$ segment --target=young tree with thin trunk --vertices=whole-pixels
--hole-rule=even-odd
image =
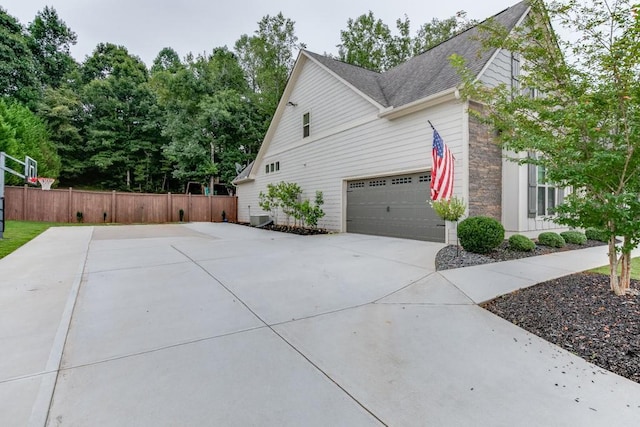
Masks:
[[[511,33],[490,22],[484,26],[488,45],[505,49],[521,64],[521,74],[512,78],[512,84],[491,88],[481,85],[464,67],[464,60],[453,56],[452,61],[463,77],[465,95],[485,104],[485,114],[479,118],[498,130],[498,139],[509,152],[530,154],[514,156],[516,161],[545,169],[546,183],[552,183],[561,188],[568,187],[574,189],[556,209],[555,222],[575,227],[595,227],[606,232],[609,238],[610,286],[617,295],[626,294],[630,285],[630,253],[640,240],[640,203],[638,196],[640,189],[640,36],[639,5],[627,0],[567,0],[546,5],[540,0],[532,0],[529,17],[520,28]],[[571,29],[575,39],[571,43],[558,40],[549,22]],[[622,244],[617,244],[616,236],[622,236]],[[619,263],[623,271],[618,275]]]

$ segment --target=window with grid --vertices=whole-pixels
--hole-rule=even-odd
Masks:
[[[309,137],[310,135],[310,113],[306,112],[303,116],[303,138]]]
[[[521,85],[520,84],[520,71],[521,66],[520,61],[520,55],[517,53],[511,53],[511,82],[512,98],[520,94]]]
[[[544,166],[537,166],[537,207],[536,212],[538,216],[546,216],[554,214],[554,210],[557,204],[557,193],[558,189],[552,184],[548,183],[546,179],[546,171]]]
[[[560,188],[554,183],[548,181],[547,171],[543,165],[537,165],[529,163],[528,168],[528,217],[532,218],[556,215],[554,211],[556,207],[564,202],[564,188]],[[529,153],[529,157],[535,157],[536,153]]]

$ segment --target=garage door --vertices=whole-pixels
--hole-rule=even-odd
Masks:
[[[374,178],[365,180],[349,181],[347,185],[347,232],[406,238],[439,242],[445,242],[445,223],[436,214],[426,201],[430,198],[430,172],[425,173]]]

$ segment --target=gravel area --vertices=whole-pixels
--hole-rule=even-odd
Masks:
[[[508,241],[503,242],[497,249],[487,254],[477,254],[465,251],[462,247],[457,247],[454,245],[447,246],[438,252],[435,262],[437,270],[443,270],[483,264],[518,259],[534,256],[542,255],[556,252],[572,250],[605,245],[605,243],[599,241],[589,240],[583,245],[568,244],[563,248],[555,248],[539,245],[531,252],[514,251],[508,248]],[[603,264],[606,264],[606,260],[603,260]]]
[[[640,296],[617,296],[610,290],[608,276],[592,273],[579,273],[546,282],[502,296],[484,304],[484,308],[524,329],[581,357],[587,361],[636,382],[640,383]],[[531,253],[509,251],[506,244],[488,255],[469,254],[461,249],[456,257],[456,246],[449,246],[442,249],[436,258],[436,269],[441,270],[540,255],[557,251],[584,248],[585,246],[569,245],[563,250],[539,246]],[[640,282],[632,280],[632,288],[640,290]],[[601,245],[601,242],[588,241],[587,246]]]

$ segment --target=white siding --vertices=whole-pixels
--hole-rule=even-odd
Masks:
[[[290,95],[288,101],[298,105],[286,107],[278,124],[269,148],[269,154],[278,153],[309,142],[330,132],[334,129],[345,126],[357,119],[363,117],[376,115],[379,111],[375,106],[349,88],[312,61],[306,60],[296,83]],[[304,113],[310,113],[310,136],[303,139],[303,117]]]
[[[480,77],[481,82],[491,87],[495,87],[503,83],[507,85],[511,85],[511,53],[501,48],[494,59],[489,65]]]
[[[309,99],[297,98],[294,102],[304,103],[313,111],[324,111],[333,118],[336,125],[332,127],[325,117],[316,117],[317,123],[322,124],[327,131],[324,137],[318,137],[306,144],[283,144],[283,140],[290,141],[291,133],[300,134],[301,129],[291,128],[285,133],[284,126],[265,154],[263,164],[257,166],[256,182],[238,186],[239,208],[238,217],[240,221],[249,221],[247,206],[251,206],[251,214],[257,213],[259,191],[265,191],[267,183],[284,181],[297,183],[304,189],[304,197],[313,198],[316,190],[323,191],[325,201],[324,210],[326,214],[318,226],[332,230],[344,231],[346,195],[344,188],[345,181],[351,179],[429,170],[431,166],[432,131],[426,120],[431,120],[456,158],[454,195],[466,196],[467,184],[464,180],[463,127],[463,108],[459,102],[453,101],[393,120],[378,118],[365,108],[360,111],[364,117],[359,120],[351,116],[353,126],[339,126],[345,123],[345,119],[324,108],[329,100],[324,98],[322,89],[315,93],[309,92]],[[264,174],[264,164],[274,161],[280,161],[280,172],[271,174]],[[352,91],[341,94],[331,94],[331,99],[350,98]],[[300,81],[301,90],[311,81]]]

